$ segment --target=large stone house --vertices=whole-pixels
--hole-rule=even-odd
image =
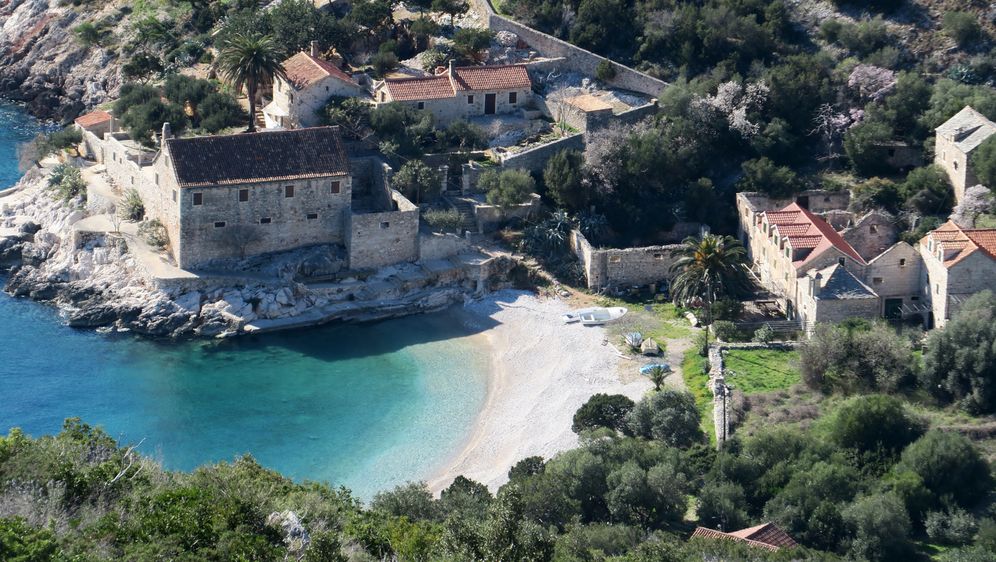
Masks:
[[[943,326],[964,299],[979,291],[992,287],[996,274],[996,229],[963,229],[950,222],[931,232],[914,246],[898,240],[898,229],[889,214],[874,211],[856,218],[846,209],[848,199],[839,192],[833,194],[811,191],[786,204],[757,193],[741,193],[736,195],[741,233],[759,283],[779,297],[787,317],[797,321],[809,333],[818,322],[838,322],[851,317],[920,318],[927,327]]]
[[[924,265],[923,290],[922,294],[930,306],[928,322],[942,326],[959,308],[963,301],[974,294],[983,290],[996,288],[996,229],[964,229],[949,221],[920,240],[918,249]]]
[[[456,67],[451,60],[448,68],[433,76],[408,78],[390,78],[374,85],[374,104],[379,105],[397,102],[422,110],[430,111],[440,124],[445,124],[455,120],[484,115],[512,113],[527,105],[532,99],[531,79],[524,65]]]
[[[996,124],[968,105],[947,121],[935,129],[935,163],[945,170],[953,186],[956,201],[961,201],[967,188],[979,183],[972,168],[973,153],[982,143],[996,132]]]
[[[263,112],[266,128],[293,128],[318,126],[320,122],[317,112],[324,107],[331,97],[366,97],[367,93],[355,80],[333,63],[321,58],[316,44],[312,43],[310,52],[299,52],[283,62],[285,77],[276,78],[273,85],[273,100],[263,108]]]

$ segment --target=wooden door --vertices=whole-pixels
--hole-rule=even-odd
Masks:
[[[495,114],[496,110],[496,94],[490,93],[485,95],[485,114]]]

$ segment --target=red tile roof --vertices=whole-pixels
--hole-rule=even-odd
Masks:
[[[996,259],[996,229],[963,229],[953,222],[948,221],[921,239],[920,243],[926,247],[930,239],[947,254],[948,250],[956,252],[943,260],[943,266],[948,267],[953,266],[978,251],[992,259]]]
[[[112,119],[112,115],[105,111],[97,110],[76,118],[74,122],[81,127],[85,128],[109,121]]]
[[[385,86],[390,94],[393,101],[415,101],[450,98],[456,95],[448,76],[421,77],[402,79],[385,79]]]
[[[854,248],[827,222],[795,202],[778,211],[768,211],[762,214],[763,219],[769,224],[775,226],[779,233],[786,238],[793,249],[813,249],[798,261],[793,262],[793,266],[798,270],[805,269],[807,265],[828,250],[834,248],[861,264],[867,263]],[[787,227],[791,233],[783,233],[782,229]],[[801,225],[806,225],[804,232]]]
[[[729,533],[697,526],[691,537],[728,540],[746,543],[751,546],[775,552],[781,548],[792,548],[798,546],[796,542],[783,531],[771,523],[766,523],[758,526]]]
[[[462,90],[481,91],[516,89],[526,89],[531,88],[531,82],[526,67],[519,65],[503,65],[501,66],[490,66],[458,67],[454,69],[456,85]]]
[[[298,90],[304,89],[328,77],[333,77],[351,84],[356,84],[350,76],[332,64],[305,52],[299,52],[282,63],[288,80]]]

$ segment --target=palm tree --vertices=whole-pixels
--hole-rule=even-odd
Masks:
[[[665,379],[670,373],[670,371],[664,368],[664,366],[657,364],[650,368],[647,373],[649,378],[655,387],[655,391],[660,391]]]
[[[671,284],[672,299],[677,304],[686,304],[699,298],[703,301],[707,318],[706,325],[711,324],[712,305],[721,297],[731,297],[739,295],[749,287],[748,272],[746,262],[746,250],[735,237],[706,234],[700,238],[689,237],[684,240],[681,246],[672,252],[677,259],[670,269],[671,273],[676,275]],[[705,342],[708,349],[708,327]]]
[[[246,90],[249,102],[249,121],[248,132],[255,132],[255,119],[256,95],[258,87],[269,83],[276,77],[285,77],[282,64],[283,52],[272,36],[244,33],[236,33],[226,39],[222,45],[215,66],[222,78],[233,86],[238,91]]]

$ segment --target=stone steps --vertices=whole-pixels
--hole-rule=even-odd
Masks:
[[[462,220],[461,225],[461,229],[477,232],[477,221],[474,212],[474,201],[468,198],[452,196],[446,196],[445,200],[460,213]]]

